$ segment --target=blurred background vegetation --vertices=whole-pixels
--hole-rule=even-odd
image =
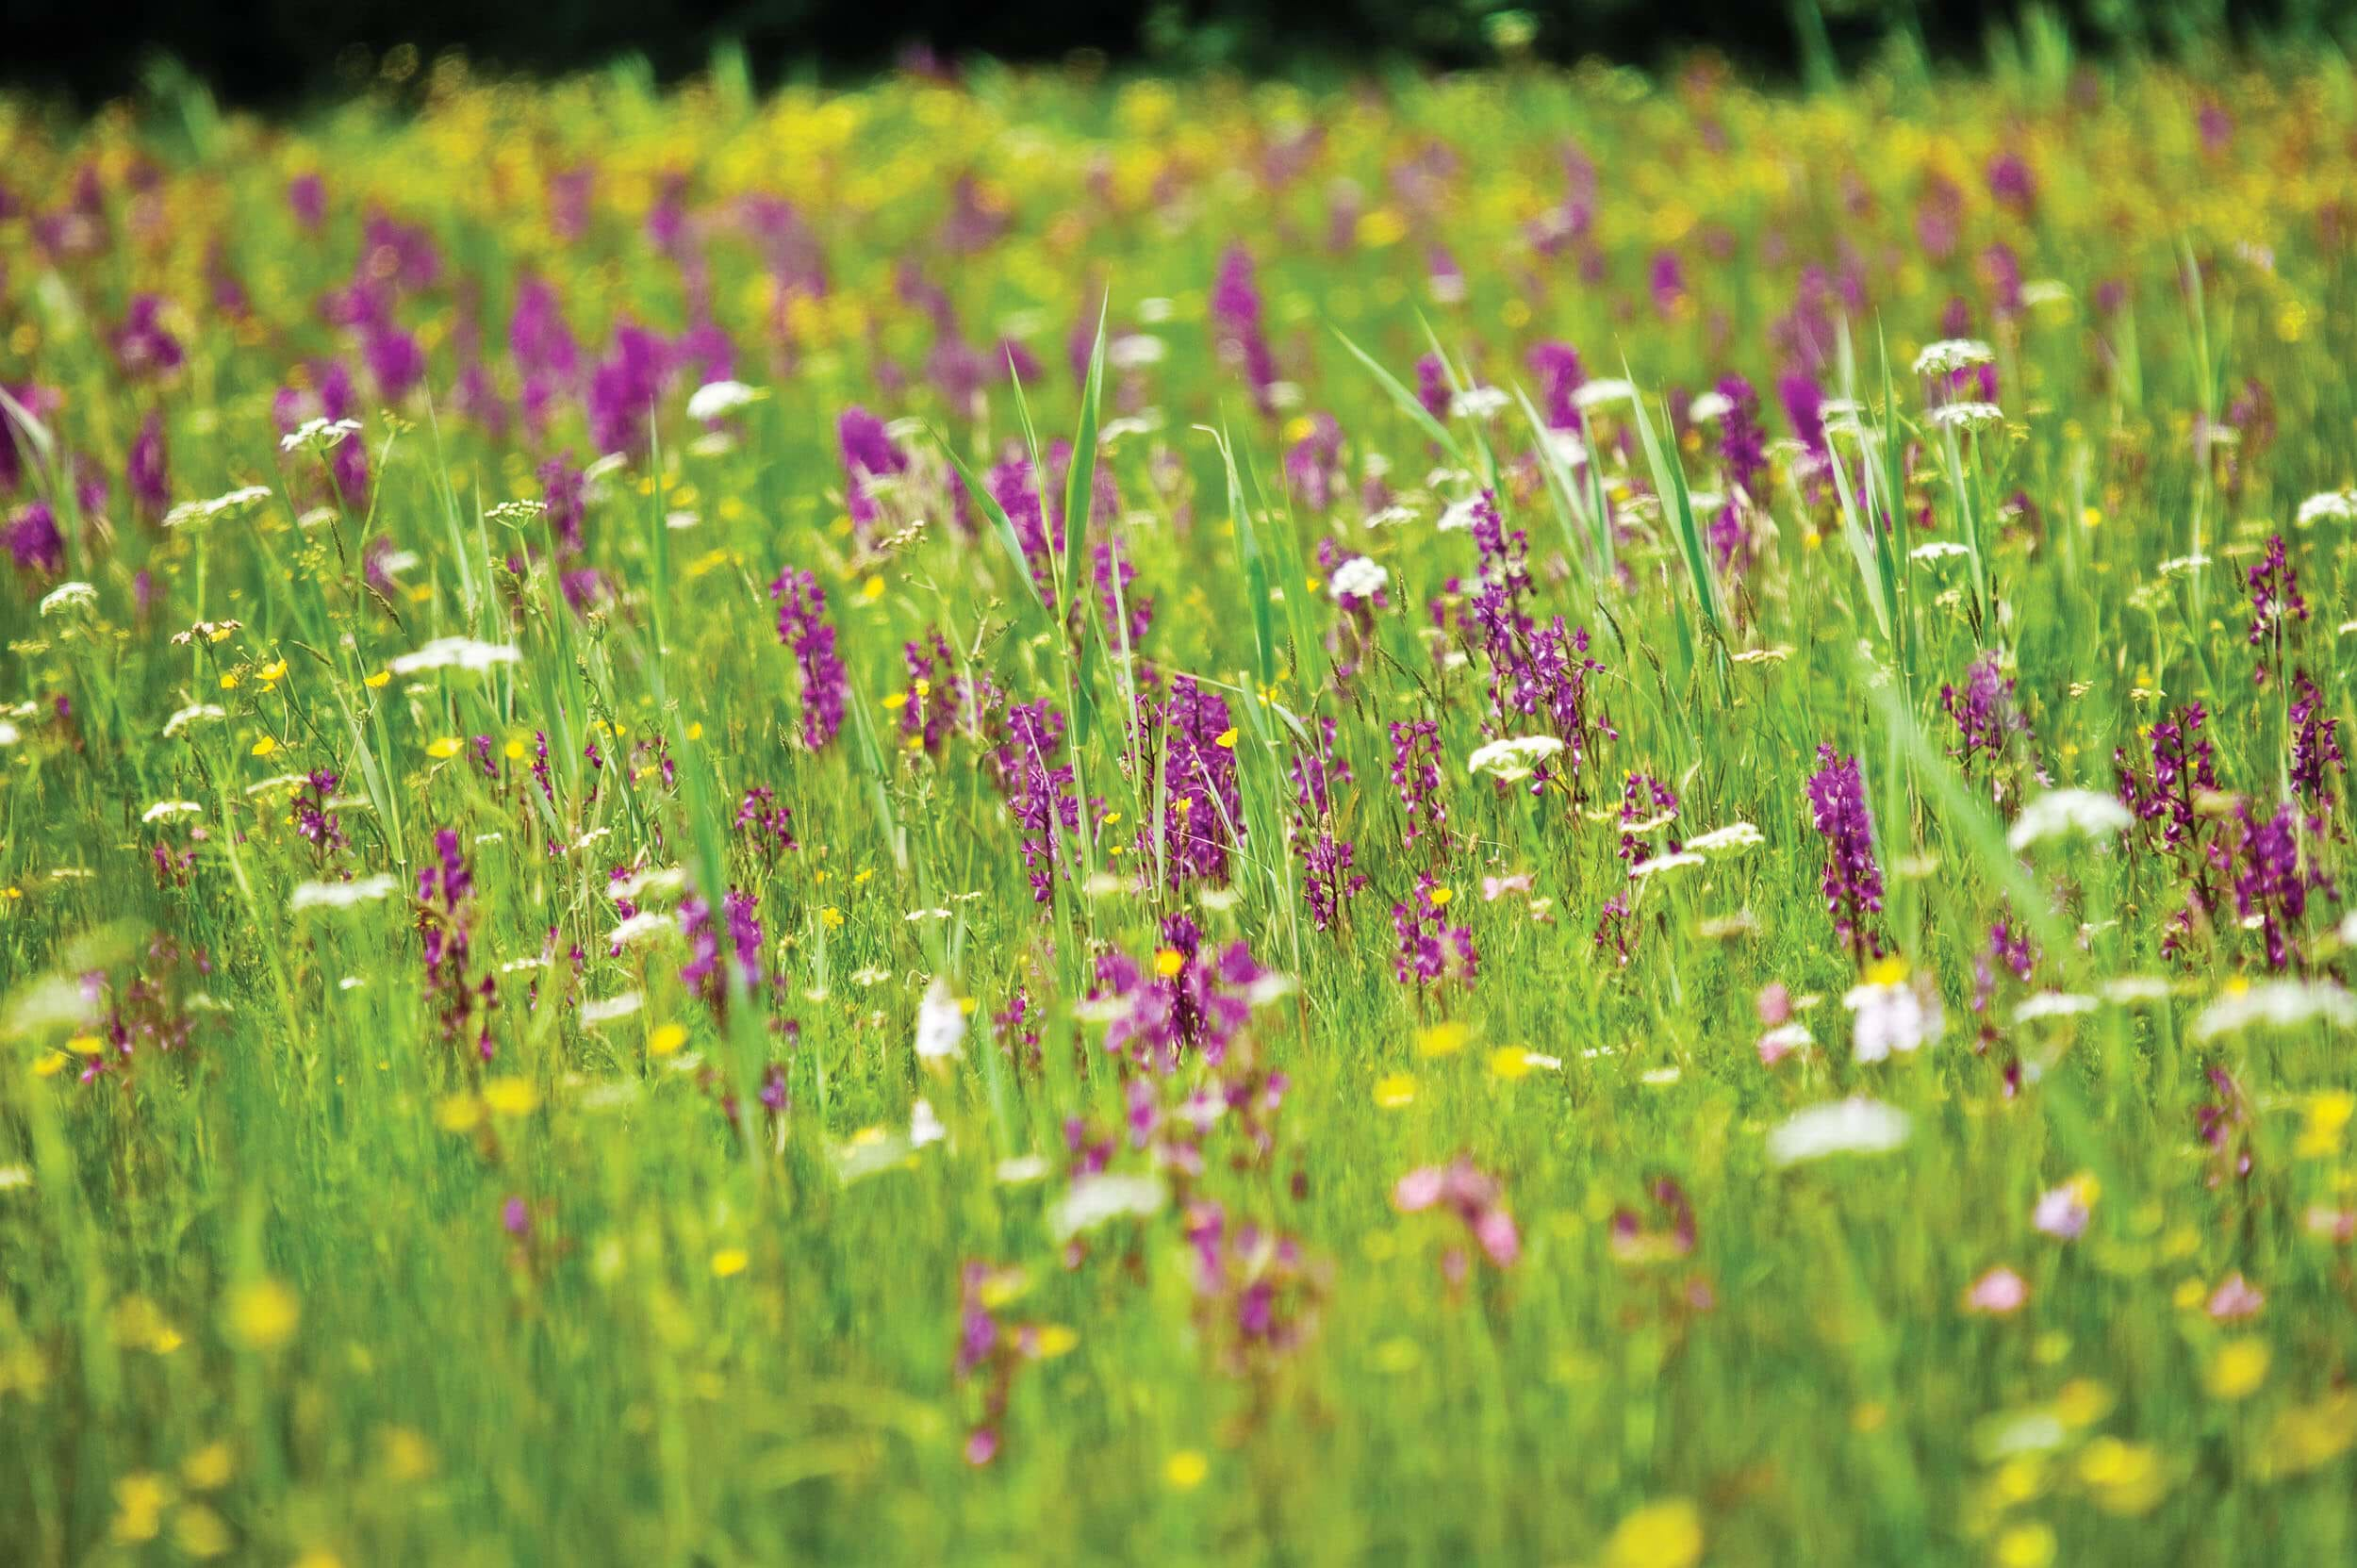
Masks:
[[[230,102],[275,107],[371,84],[396,94],[444,55],[462,53],[476,72],[545,74],[635,60],[664,80],[705,69],[717,52],[736,50],[757,79],[854,75],[891,66],[950,70],[968,58],[1291,73],[1464,67],[1525,59],[1568,61],[1594,56],[1656,67],[1705,51],[1762,78],[1806,81],[1877,59],[1972,65],[2016,54],[2184,54],[2221,45],[2298,50],[2343,47],[2357,32],[2357,0],[2069,0],[2029,7],[1966,0],[1157,0],[1128,6],[1081,0],[906,0],[882,5],[816,0],[542,0],[524,6],[453,0],[0,0],[0,83],[87,105],[138,88],[162,58],[177,61]]]

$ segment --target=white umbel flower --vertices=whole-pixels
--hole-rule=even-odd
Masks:
[[[2076,834],[2099,840],[2118,835],[2133,825],[2134,817],[2123,804],[2109,795],[2085,789],[2069,788],[2046,791],[2028,801],[2008,834],[2008,846],[2017,851],[2049,839]]]
[[[1908,1138],[1912,1124],[1906,1113],[1871,1098],[1856,1097],[1799,1111],[1770,1132],[1766,1147],[1771,1163],[1780,1167],[1844,1153],[1883,1153],[1901,1147]]]

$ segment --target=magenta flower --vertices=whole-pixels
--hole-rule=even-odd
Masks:
[[[814,574],[788,567],[770,584],[769,592],[778,604],[777,629],[780,641],[794,652],[801,676],[801,740],[814,752],[830,745],[842,726],[849,691],[848,674],[835,651],[835,628],[825,619],[826,598]]]
[[[1872,846],[1872,821],[1864,795],[1862,777],[1854,758],[1838,757],[1830,744],[1819,746],[1820,767],[1806,785],[1815,826],[1826,842],[1827,857],[1821,886],[1838,936],[1860,958],[1881,950],[1870,929],[1870,918],[1882,909],[1883,882]]]
[[[1459,1218],[1487,1259],[1499,1269],[1511,1268],[1520,1258],[1520,1240],[1515,1221],[1504,1203],[1500,1184],[1476,1167],[1469,1157],[1461,1156],[1447,1165],[1421,1167],[1400,1178],[1392,1196],[1394,1208],[1405,1214],[1440,1207],[1447,1209]]]

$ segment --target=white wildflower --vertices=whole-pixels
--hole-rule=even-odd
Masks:
[[[203,721],[217,721],[225,718],[225,711],[218,704],[199,703],[181,708],[169,717],[161,732],[166,738],[175,735],[191,724]]]
[[[2076,788],[2049,790],[2028,801],[2008,834],[2008,846],[2017,852],[2039,842],[2074,834],[2100,840],[2118,834],[2133,825],[2134,816],[2116,798],[2097,791]]]
[[[1347,597],[1370,599],[1384,591],[1388,585],[1388,569],[1366,555],[1355,555],[1341,563],[1334,570],[1327,584],[1328,595],[1337,600]]]
[[[1904,980],[1887,982],[1869,981],[1852,988],[1843,998],[1844,1005],[1855,1015],[1854,1051],[1857,1061],[1871,1063],[1884,1061],[1894,1052],[1911,1053],[1927,1042],[1936,1041],[1944,1031],[1945,1017],[1937,995]]]
[[[962,1041],[965,1032],[965,1013],[944,977],[934,976],[919,1006],[914,1048],[920,1062],[954,1060],[962,1057]]]
[[[655,939],[678,930],[676,922],[669,914],[653,911],[642,911],[619,922],[608,934],[610,949],[618,952],[644,941]]]
[[[1687,850],[1702,854],[1739,852],[1764,843],[1764,834],[1755,826],[1746,821],[1738,821],[1698,835],[1687,841],[1684,847]]]
[[[1843,1153],[1884,1153],[1899,1148],[1906,1142],[1912,1123],[1906,1114],[1889,1105],[1859,1096],[1797,1112],[1770,1132],[1766,1147],[1771,1163],[1780,1167]]]
[[[1437,521],[1436,530],[1442,532],[1470,531],[1475,511],[1482,504],[1482,497],[1477,493],[1464,499],[1447,503]]]
[[[395,657],[387,667],[393,674],[405,675],[453,667],[475,672],[486,671],[499,665],[520,662],[520,651],[512,645],[489,643],[468,637],[450,636],[434,639],[414,652]]]
[[[2229,992],[2211,1003],[2194,1021],[2195,1038],[2205,1041],[2250,1027],[2290,1029],[2319,1021],[2343,1030],[2357,1027],[2357,999],[2335,983],[2326,981],[2266,980]]]
[[[678,867],[647,867],[636,871],[610,885],[609,895],[618,900],[636,901],[650,895],[671,895],[683,891],[685,884],[684,871]]]
[[[1966,369],[1994,363],[1994,349],[1985,341],[1964,338],[1951,338],[1933,342],[1920,351],[1914,361],[1913,370],[1918,376],[1945,376]]]
[[[1114,370],[1133,371],[1162,363],[1168,353],[1166,340],[1149,334],[1126,334],[1111,340],[1106,347],[1106,364]]]
[[[150,805],[142,814],[141,823],[152,824],[181,816],[200,814],[206,809],[200,802],[185,801],[159,801]]]
[[[739,411],[765,398],[765,392],[732,379],[725,379],[701,385],[689,397],[686,406],[687,417],[701,422],[714,421]]]
[[[1492,387],[1475,387],[1453,395],[1449,411],[1453,418],[1478,420],[1493,417],[1507,407],[1510,400],[1507,392]]]
[[[581,1011],[581,1022],[584,1028],[593,1028],[629,1016],[638,1012],[644,1003],[642,993],[631,991],[611,998],[585,1001]]]
[[[2296,522],[2305,528],[2324,520],[2344,522],[2357,521],[2357,491],[2343,489],[2314,494],[2300,503],[2296,514]]]
[[[95,610],[98,597],[96,588],[91,584],[77,581],[63,584],[52,590],[40,601],[39,613],[43,619],[74,609]]]
[[[1044,1180],[1053,1168],[1045,1157],[1035,1154],[1027,1154],[1000,1160],[994,1168],[994,1180],[1000,1185],[1021,1185]]]
[[[946,1129],[928,1100],[920,1098],[914,1103],[908,1137],[913,1147],[922,1147],[944,1141],[947,1136]]]
[[[1168,1186],[1161,1177],[1111,1174],[1077,1177],[1064,1196],[1053,1205],[1047,1217],[1052,1234],[1059,1244],[1121,1217],[1149,1218],[1162,1210],[1168,1199]]]
[[[164,528],[177,528],[190,524],[206,522],[269,500],[272,493],[267,487],[252,486],[239,488],[217,498],[181,503],[171,508],[163,520]]]
[[[1920,562],[1935,562],[1942,559],[1966,556],[1970,553],[1969,547],[1959,542],[1947,540],[1934,540],[1916,547],[1909,553],[1911,559]]]
[[[1629,875],[1633,880],[1644,880],[1660,873],[1683,867],[1706,864],[1706,857],[1698,853],[1682,850],[1652,857],[1637,864],[1630,868]]]
[[[1475,774],[1486,774],[1509,782],[1529,777],[1537,767],[1565,750],[1563,740],[1550,735],[1531,735],[1492,741],[1476,749],[1468,759],[1468,770]]]
[[[342,909],[387,899],[396,891],[397,880],[392,874],[385,873],[347,882],[305,882],[295,886],[290,899],[290,910],[300,912],[314,908]]]
[[[2097,998],[2081,994],[2043,991],[2024,999],[2015,1006],[2012,1016],[2015,1023],[2019,1024],[2049,1017],[2070,1016],[2091,1012],[2100,1004]]]
[[[1947,430],[1970,431],[2000,425],[2005,420],[2003,410],[1995,404],[1977,401],[1966,401],[1949,404],[1931,411],[1931,419],[1936,425]]]
[[[362,427],[358,421],[347,419],[340,420],[312,419],[281,438],[282,452],[291,453],[304,450],[323,454],[334,449],[360,432]]]
[[[1571,400],[1575,408],[1584,410],[1610,402],[1622,401],[1634,402],[1638,395],[1635,384],[1624,379],[1601,378],[1585,382],[1572,392]]]
[[[1734,410],[1734,401],[1723,393],[1713,389],[1699,394],[1691,401],[1689,410],[1689,423],[1704,424],[1722,419]]]

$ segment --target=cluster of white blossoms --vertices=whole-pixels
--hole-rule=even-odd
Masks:
[[[1527,778],[1541,766],[1565,750],[1564,741],[1547,734],[1496,739],[1478,748],[1469,757],[1467,767],[1472,773],[1488,775],[1508,783]]]
[[[1972,431],[2003,424],[2004,418],[2003,410],[1996,404],[1980,401],[1963,401],[1943,405],[1931,411],[1932,421],[1945,430]]]
[[[394,657],[387,666],[392,673],[404,675],[451,667],[480,673],[500,665],[519,662],[520,651],[512,645],[489,643],[468,637],[452,636],[433,639],[413,652]]]
[[[1914,361],[1913,368],[1916,375],[1929,377],[1950,375],[1963,370],[1993,363],[1995,358],[1994,349],[1986,341],[1965,338],[1935,340],[1920,351]]]

